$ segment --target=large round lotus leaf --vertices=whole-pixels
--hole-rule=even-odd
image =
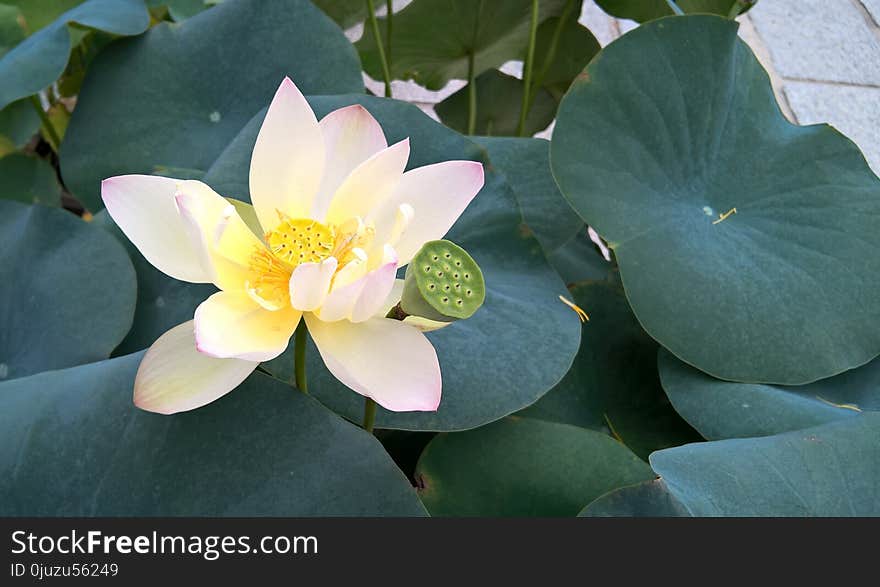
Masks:
[[[639,320],[651,336],[684,361],[721,379],[801,385],[863,364],[880,354],[880,239],[875,220],[880,214],[880,183],[854,144],[827,125],[795,127],[780,114],[767,75],[747,46],[737,36],[737,24],[723,18],[703,15],[665,18],[641,26],[605,48],[577,79],[561,105],[551,147],[551,165],[561,190],[581,216],[605,238],[616,253],[626,293]]]
[[[457,430],[475,427],[508,415],[534,402],[561,379],[571,364],[579,342],[580,324],[576,315],[557,298],[566,291],[562,282],[548,265],[535,239],[521,232],[521,214],[508,184],[487,164],[486,184],[446,237],[464,248],[477,261],[484,274],[487,290],[485,304],[471,317],[428,335],[437,350],[443,376],[443,397],[438,412],[391,413],[379,407],[376,427],[415,430]],[[452,159],[485,159],[485,153],[467,139],[430,119],[415,106],[382,98],[352,95],[315,97],[309,99],[319,117],[337,108],[354,103],[363,104],[381,124],[390,144],[410,136],[411,145],[410,168]],[[259,113],[205,175],[205,181],[227,197],[248,198],[247,179],[251,152],[263,115]],[[325,368],[313,347],[309,353],[309,390],[324,403],[352,420],[361,421],[364,398],[341,385]],[[266,366],[284,379],[291,378],[293,361],[290,347],[286,353]]]
[[[528,43],[532,1],[528,0],[511,0],[486,2],[470,0],[416,0],[394,15],[391,42],[390,72],[393,79],[413,79],[429,89],[440,90],[450,79],[468,79],[468,54],[474,54],[474,75],[515,59],[520,59]],[[371,26],[366,26],[363,37],[357,44],[366,72],[375,79],[382,79],[381,64]],[[567,0],[539,0],[539,22],[559,14]],[[379,29],[384,41],[385,19],[380,18]]]
[[[653,478],[650,468],[621,444],[605,434],[568,425],[514,417],[471,431],[439,435],[428,444],[418,462],[416,476],[420,498],[433,516],[574,516],[588,503],[612,489]]]
[[[559,192],[550,170],[549,159],[549,142],[543,139],[504,137],[473,137],[475,141],[487,150],[493,167],[502,173],[513,190],[522,212],[524,221],[548,255],[559,249],[585,225]]]
[[[0,58],[0,79],[4,80],[0,88],[0,109],[13,101],[36,93],[53,83],[62,74],[67,63],[72,46],[71,35],[67,25],[75,25],[104,31],[117,35],[138,35],[149,27],[149,14],[142,0],[89,0],[62,14],[50,24],[30,36]]]
[[[27,204],[38,203],[50,206],[60,206],[61,187],[57,180],[55,171],[49,163],[36,157],[27,156],[21,153],[13,153],[0,158],[0,199],[15,200]]]
[[[671,16],[673,12],[667,0],[596,0],[597,4],[607,13],[620,18],[630,19],[642,22],[666,16]],[[677,5],[684,13],[709,13],[724,16],[729,15],[732,8],[743,0],[675,0]]]
[[[602,496],[591,503],[579,513],[579,517],[686,517],[691,515],[669,492],[663,479],[656,479],[616,489]]]
[[[278,381],[256,372],[235,391],[200,409],[169,417],[138,410],[131,401],[133,378],[143,354],[139,353],[102,362],[38,375],[0,384],[0,514],[7,516],[196,516],[425,515],[413,489],[376,439],[323,408],[320,404]]]
[[[136,290],[135,273],[123,247],[111,236],[64,210],[0,200],[0,304],[3,314],[3,324],[0,330],[0,380],[20,377],[47,370],[64,368],[107,358],[129,329],[134,311]]]
[[[861,411],[880,411],[880,359],[876,359],[866,365],[833,377],[802,386],[785,386],[726,382],[715,379],[679,361],[666,351],[661,351],[658,360],[663,387],[676,410],[706,438],[711,439],[762,436],[806,428],[833,421],[854,417]]]
[[[880,481],[880,413],[865,413],[858,417],[769,437],[727,440],[689,445],[656,452],[650,458],[651,466],[664,480],[672,496],[695,516],[880,516],[880,493],[877,488]]]
[[[106,211],[103,210],[95,216],[93,223],[107,230],[125,246],[137,276],[137,303],[131,328],[125,338],[115,350],[114,355],[122,355],[147,348],[166,331],[184,322],[192,320],[197,306],[218,290],[211,284],[199,284],[183,282],[169,277],[151,265],[121,231]]]
[[[493,136],[517,136],[524,89],[524,81],[491,68],[475,79],[476,95],[476,110],[474,134]],[[435,106],[435,112],[443,123],[461,133],[467,133],[468,127],[470,85],[457,91]],[[533,104],[527,116],[524,128],[524,136],[530,136],[547,128],[555,116],[557,104],[550,93],[541,87],[535,93]]]
[[[101,209],[99,189],[101,179],[118,174],[151,173],[172,167],[205,171],[254,113],[268,104],[285,75],[289,75],[304,93],[332,93],[362,91],[363,85],[357,54],[338,27],[307,0],[230,0],[177,24],[160,24],[141,37],[119,41],[103,51],[90,67],[62,147],[61,162],[66,184],[91,210]]]
[[[582,327],[581,346],[572,368],[558,385],[533,405],[522,412],[523,416],[574,425],[613,433],[630,449],[644,459],[654,450],[701,440],[700,436],[675,412],[660,384],[656,363],[657,345],[641,328],[632,313],[618,284],[610,282],[597,282],[577,285],[571,291],[572,298],[591,318]]]

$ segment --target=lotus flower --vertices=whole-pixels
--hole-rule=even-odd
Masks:
[[[441,374],[436,352],[423,333],[409,324],[383,317],[393,302],[397,269],[405,265],[426,241],[442,238],[480,189],[484,180],[482,164],[470,161],[448,161],[405,171],[410,149],[408,138],[388,147],[379,123],[359,104],[338,109],[318,121],[306,100],[290,79],[284,79],[267,111],[252,154],[249,180],[253,209],[261,227],[259,236],[240,216],[237,208],[202,182],[141,175],[116,176],[102,181],[102,197],[110,216],[149,262],[172,278],[195,283],[214,283],[220,290],[199,305],[192,320],[167,331],[148,349],[135,378],[134,401],[141,409],[167,414],[201,407],[234,389],[262,362],[278,357],[286,348],[300,320],[304,320],[328,370],[346,386],[392,411],[436,411],[441,398]]]

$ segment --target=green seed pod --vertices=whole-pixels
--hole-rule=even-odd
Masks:
[[[407,268],[400,308],[407,314],[445,322],[471,317],[483,303],[485,296],[485,284],[481,270],[471,256],[459,246],[447,240],[437,240],[426,243],[411,260]]]

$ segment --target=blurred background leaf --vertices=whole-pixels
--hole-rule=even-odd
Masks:
[[[475,134],[489,136],[516,136],[524,89],[524,81],[494,69],[481,73],[476,79],[477,100]],[[471,88],[467,85],[435,106],[435,111],[443,123],[461,133],[467,133],[468,117],[468,93]],[[556,110],[556,103],[550,93],[540,87],[535,96],[533,105],[526,120],[525,134],[531,135],[545,129],[553,120]]]
[[[149,16],[142,0],[87,0],[65,12],[60,14],[48,24],[43,25],[44,16],[56,14],[54,9],[69,3],[45,2],[38,7],[23,3],[20,7],[28,6],[23,15],[29,29],[33,27],[30,36],[0,57],[0,79],[4,80],[0,90],[0,109],[15,100],[34,94],[52,84],[64,71],[71,50],[89,29],[97,29],[118,35],[136,35],[141,33],[149,26]],[[35,21],[42,26],[34,26]]]

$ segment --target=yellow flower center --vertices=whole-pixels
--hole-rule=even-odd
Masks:
[[[332,256],[338,260],[338,270],[354,259],[365,260],[364,248],[371,243],[375,231],[372,226],[365,226],[360,218],[352,218],[337,226],[324,224],[312,219],[289,217],[279,211],[280,222],[277,227],[264,235],[265,246],[256,246],[249,260],[249,278],[245,286],[250,296],[265,308],[275,310],[290,306],[289,284],[292,273],[297,266],[304,263],[319,263]]]

